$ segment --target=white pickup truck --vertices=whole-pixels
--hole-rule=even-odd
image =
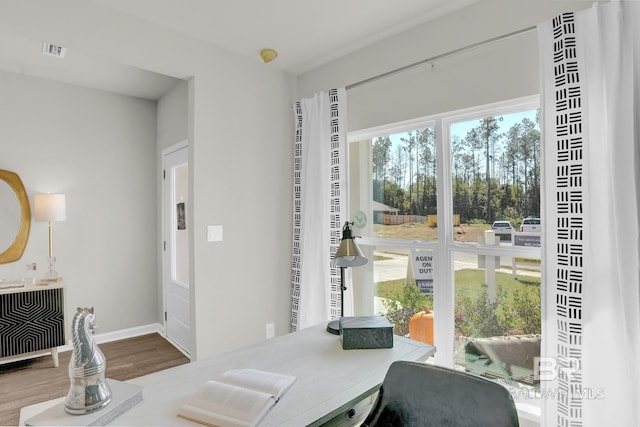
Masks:
[[[534,218],[531,217],[523,219],[520,228],[519,232],[528,232],[541,233],[542,227],[540,218]]]

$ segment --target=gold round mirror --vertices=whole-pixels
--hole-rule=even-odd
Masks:
[[[30,229],[31,219],[31,213],[28,198],[23,184],[19,177],[16,173],[9,171],[0,169],[0,199],[2,202],[0,205],[0,217],[2,218],[0,234],[0,264],[8,263],[16,261],[21,258],[27,243]]]

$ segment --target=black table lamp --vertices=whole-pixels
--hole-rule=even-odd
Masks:
[[[344,291],[346,290],[344,274],[344,268],[365,265],[368,261],[357,244],[355,242],[352,235],[352,222],[346,221],[342,231],[342,239],[340,245],[333,258],[333,265],[340,268],[340,279],[341,301],[340,316],[342,316],[344,311]],[[335,335],[339,335],[339,319],[330,322],[327,326],[327,331]]]

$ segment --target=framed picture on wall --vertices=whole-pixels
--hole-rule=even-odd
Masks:
[[[182,202],[176,205],[177,209],[177,229],[180,230],[186,230],[186,221],[185,208],[185,204],[186,203]]]

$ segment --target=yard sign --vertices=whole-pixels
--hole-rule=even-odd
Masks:
[[[417,285],[423,294],[433,294],[433,276],[434,256],[432,250],[416,249],[412,249],[411,254],[411,262],[408,263],[407,274],[407,283]]]

